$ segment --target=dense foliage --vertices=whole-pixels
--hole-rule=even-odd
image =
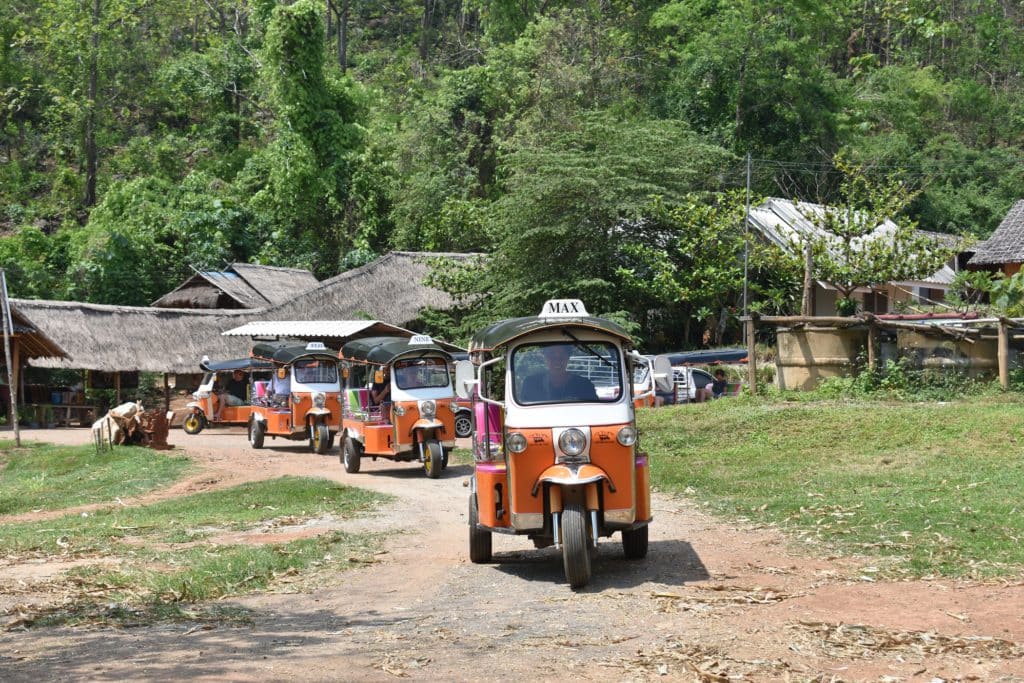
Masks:
[[[306,267],[324,278],[392,249],[487,252],[488,260],[437,276],[464,304],[430,322],[466,330],[482,317],[533,313],[546,295],[578,295],[592,308],[632,324],[653,344],[675,346],[729,335],[741,306],[746,155],[752,155],[752,197],[777,196],[823,203],[842,201],[842,177],[833,160],[847,158],[880,186],[896,181],[913,190],[900,218],[923,229],[987,237],[1024,189],[1024,87],[1024,8],[1006,0],[947,3],[898,1],[615,0],[581,3],[490,0],[8,0],[0,14],[0,267],[6,267],[14,295],[145,305],[178,284],[193,268],[217,268],[236,260]],[[795,311],[800,268],[754,246],[749,254],[752,305],[775,312]]]

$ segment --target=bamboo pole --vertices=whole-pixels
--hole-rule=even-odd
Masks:
[[[7,365],[9,394],[10,398],[10,417],[15,437],[15,443],[17,447],[21,448],[20,433],[17,408],[18,400],[18,388],[19,374],[17,364],[20,360],[17,345],[15,345],[13,356],[11,349],[14,334],[12,317],[10,309],[6,278],[4,270],[0,269],[0,294],[2,298],[4,347],[5,351],[5,360]]]
[[[999,377],[1001,388],[1005,391],[1009,389],[1008,356],[1008,347],[1007,320],[1001,317],[998,324],[998,330],[997,353]]]
[[[747,342],[748,378],[748,384],[751,395],[757,395],[756,372],[755,333],[755,320],[752,315],[751,317],[744,318]]]
[[[867,369],[870,373],[875,370],[877,366],[878,327],[869,319],[867,346]]]

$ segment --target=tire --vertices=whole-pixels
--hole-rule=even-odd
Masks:
[[[335,442],[335,432],[329,432],[329,436],[327,442],[327,449],[328,453],[333,447]]]
[[[560,519],[563,560],[565,576],[570,586],[575,589],[586,585],[591,577],[590,539],[587,527],[586,512],[579,503],[573,503],[565,506]]]
[[[622,531],[622,543],[624,554],[627,559],[642,559],[647,556],[648,546],[648,526],[646,525],[635,529]]]
[[[455,432],[457,437],[462,438],[469,437],[472,433],[472,417],[469,411],[461,411],[455,414]]]
[[[346,472],[354,474],[359,472],[361,463],[361,450],[351,438],[346,437],[343,441],[340,458]]]
[[[205,426],[206,422],[202,413],[190,413],[184,418],[183,425],[183,429],[187,434],[194,435],[199,434]]]
[[[330,446],[330,432],[329,427],[325,424],[321,423],[314,426],[313,449],[316,454],[323,454],[327,452]]]
[[[249,426],[249,439],[250,443],[254,449],[263,449],[265,433],[265,428],[262,422],[258,420],[251,420]]]
[[[442,470],[446,469],[448,466],[450,453],[452,449],[444,449],[443,451]]]
[[[489,563],[492,559],[492,536],[491,532],[478,529],[479,516],[477,495],[471,495],[469,499],[469,552],[471,562],[477,564]]]
[[[434,479],[439,478],[444,467],[444,452],[442,446],[436,441],[428,441],[420,445],[424,450],[425,461],[424,466],[428,478]]]

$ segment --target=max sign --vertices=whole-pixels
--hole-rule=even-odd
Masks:
[[[577,317],[589,315],[582,301],[578,299],[556,299],[546,301],[538,317]]]

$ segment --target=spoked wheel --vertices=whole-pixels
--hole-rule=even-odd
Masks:
[[[325,424],[321,423],[314,426],[313,443],[313,451],[318,454],[323,454],[327,452],[330,446],[330,432],[329,427]]]
[[[345,437],[343,441],[340,458],[347,473],[359,473],[361,462],[361,447],[351,438]]]
[[[648,548],[648,526],[645,525],[638,528],[622,532],[622,543],[624,554],[627,559],[642,559],[646,556]]]
[[[200,413],[190,413],[184,418],[183,429],[187,434],[194,435],[199,434],[205,426],[205,421],[204,416]]]
[[[253,448],[258,449],[263,449],[265,433],[265,428],[262,422],[258,420],[251,420],[249,427],[249,441]]]
[[[491,562],[492,557],[492,536],[491,532],[478,529],[479,514],[477,498],[475,494],[469,497],[469,549],[471,562],[479,564]]]
[[[457,437],[462,438],[470,436],[472,432],[472,419],[471,414],[467,411],[463,411],[456,414],[455,419],[455,432]]]
[[[565,506],[561,515],[561,538],[563,554],[564,572],[569,585],[573,588],[578,588],[587,584],[591,576],[590,540],[587,527],[586,512],[580,503],[572,503]]]
[[[428,441],[421,444],[425,460],[424,467],[428,478],[435,479],[439,477],[444,466],[444,454],[442,446],[437,441]]]

